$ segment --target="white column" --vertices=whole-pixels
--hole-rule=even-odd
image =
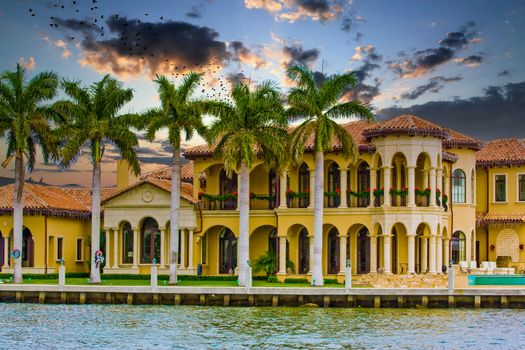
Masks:
[[[435,234],[431,234],[429,238],[429,273],[433,273],[432,274],[436,273],[436,236]]]
[[[280,191],[279,196],[280,194],[279,201],[279,209],[282,209],[287,208],[286,192],[287,190],[287,172],[286,170],[281,174],[280,179]]]
[[[185,243],[185,238],[186,232],[185,228],[181,228],[180,233],[180,261],[179,268],[184,269],[185,269],[185,252],[186,248]]]
[[[348,207],[347,198],[347,179],[348,169],[346,168],[341,168],[340,171],[340,203],[339,208],[346,208]],[[342,271],[344,272],[345,267],[341,266]],[[346,260],[345,263],[346,265]]]
[[[384,192],[384,202],[382,206],[385,207],[390,207],[391,205],[390,195],[389,191],[391,186],[391,167],[389,166],[383,166]]]
[[[384,269],[384,273],[387,274],[391,274],[391,234],[383,234],[383,251]]]
[[[449,259],[450,261],[449,252],[449,242],[448,238],[444,237],[443,243],[444,247],[444,256],[445,264],[447,267],[448,269],[449,265]]]
[[[414,234],[407,234],[408,240],[408,267],[407,274],[415,274],[415,239],[416,235]]]
[[[114,254],[113,252],[114,260],[113,269],[117,269],[119,268],[119,264],[118,245],[118,240],[119,228],[114,228],[113,231],[113,242]]]
[[[374,168],[370,168],[370,202],[368,207],[370,208],[374,207],[374,199],[373,190],[376,186],[377,180],[376,172],[378,170]]]
[[[237,193],[239,194],[241,185],[241,178],[240,174],[237,174]],[[239,211],[240,205],[240,196],[241,195],[237,195],[237,201],[236,210]],[[181,234],[182,236],[182,232],[181,230]],[[181,243],[182,245],[182,240]],[[181,261],[182,263],[182,260]]]
[[[430,197],[430,206],[435,207],[436,205],[436,168],[432,167],[431,169],[430,167],[430,186],[431,190]]]
[[[425,189],[429,186],[428,184],[428,180],[429,170],[427,169],[423,169],[422,171],[423,175],[422,180],[423,189]]]
[[[110,228],[105,228],[105,241],[106,239],[105,246],[105,267],[109,269],[111,265],[110,262]]]
[[[339,274],[344,274],[346,269],[346,262],[347,258],[346,254],[347,248],[347,237],[349,237],[345,235],[341,235],[339,236],[340,250],[339,254],[340,260],[340,267]]]
[[[314,169],[310,169],[312,170],[309,170],[310,174],[309,179],[310,184],[309,185],[309,203],[308,208],[314,208],[315,190],[315,173]],[[313,260],[313,256],[312,254],[312,258]]]
[[[420,273],[426,273],[428,265],[427,242],[427,236],[421,236],[421,245],[420,243],[421,248],[421,252]]]
[[[403,166],[403,162],[402,161],[398,161],[396,165],[396,181],[395,188],[398,190],[402,190],[403,185],[401,182],[401,171]],[[396,205],[401,205],[401,200],[400,196],[396,196],[395,199],[396,197],[395,201]]]
[[[444,193],[444,189],[442,187],[443,179],[443,172],[442,168],[437,168],[436,171],[436,189],[438,189],[439,188],[441,192],[439,197],[441,204],[442,202],[442,197]]]
[[[7,236],[8,237],[4,237],[4,266],[3,264],[2,268],[9,268],[10,257],[9,250],[9,237]]]
[[[450,177],[447,175],[445,175],[444,181],[444,185],[443,194],[444,192],[447,196],[450,203],[451,200],[451,197],[449,192],[450,184]]]
[[[278,236],[279,238],[279,270],[278,274],[285,275],[286,275],[286,247],[287,237],[285,236]]]
[[[314,253],[314,238],[313,234],[308,236],[309,238],[309,269],[308,274],[312,274],[313,270],[314,262],[314,257],[313,259]]]
[[[193,261],[193,229],[190,229],[188,232],[188,269],[192,269],[194,268]]]
[[[407,207],[415,207],[415,166],[407,166],[408,180],[408,198]]]
[[[436,253],[436,268],[438,273],[440,273],[442,268],[443,262],[443,246],[442,237],[439,233],[437,236]]]
[[[161,240],[160,245],[160,255],[159,268],[164,268],[165,263],[166,247],[165,241],[166,235],[166,231],[168,231],[164,228],[160,229]]]
[[[377,271],[377,235],[370,235],[370,273],[376,273]]]
[[[133,230],[133,263],[132,267],[134,268],[138,268],[139,249],[138,248],[138,230],[139,229],[135,228]]]

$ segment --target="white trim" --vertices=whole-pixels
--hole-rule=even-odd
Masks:
[[[75,240],[75,262],[83,262],[84,260],[84,248],[83,250],[84,242],[84,237],[82,236],[77,236]],[[80,240],[82,241],[81,246],[80,252],[81,254],[81,259],[79,260],[77,259],[78,255],[78,241]]]
[[[507,174],[505,173],[495,173],[493,174],[492,203],[495,204],[503,204],[508,203],[509,198],[508,197],[508,187]],[[503,201],[496,201],[496,176],[504,176],[505,178],[505,200]]]
[[[523,175],[525,178],[525,173],[517,173],[516,176],[516,198],[515,202],[518,203],[525,203],[525,198],[524,200],[520,200],[519,197],[519,179],[520,175]]]

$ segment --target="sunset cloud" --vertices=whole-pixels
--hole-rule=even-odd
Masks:
[[[34,57],[28,57],[30,58],[26,60],[24,57],[21,57],[18,61],[19,64],[29,70],[34,70],[36,66],[36,62]]]
[[[245,6],[249,9],[263,9],[273,15],[276,20],[280,21],[284,21],[292,23],[301,19],[309,19],[317,21],[332,21],[339,18],[350,3],[342,0],[244,0]]]

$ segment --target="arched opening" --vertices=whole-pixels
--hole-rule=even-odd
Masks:
[[[368,228],[364,227],[359,230],[357,237],[357,274],[364,274],[369,273],[370,269],[370,240]]]
[[[271,225],[264,225],[256,228],[251,232],[249,239],[249,260],[253,263],[252,266],[254,266],[256,260],[264,256],[272,255],[275,263],[274,267],[278,269],[278,263],[279,241],[276,228]],[[267,271],[266,267],[263,271]],[[275,273],[275,269],[271,273]]]
[[[359,164],[357,175],[357,182],[358,198],[357,202],[359,207],[367,207],[370,203],[370,170],[369,166],[367,162],[364,161]]]
[[[431,159],[427,153],[419,153],[416,163],[415,176],[415,189],[409,189],[410,191],[414,190],[415,192],[416,204],[419,206],[428,206],[430,201],[430,196],[431,186],[435,186],[435,184],[430,184],[429,172],[431,165]]]
[[[466,237],[464,233],[460,231],[457,231],[453,233],[451,240],[451,254],[452,254],[451,258],[454,264],[458,264],[461,261],[466,261]]]
[[[309,206],[309,195],[304,195],[305,193],[309,193],[310,189],[310,173],[308,167],[306,163],[302,163],[299,169],[298,177],[299,183],[299,187],[298,191],[303,194],[299,199],[299,208],[305,208]]]
[[[391,206],[406,206],[406,200],[408,193],[408,189],[406,176],[407,170],[407,161],[405,155],[399,152],[392,157],[391,167],[391,184],[389,189],[391,196]]]
[[[422,223],[417,226],[416,232],[416,262],[415,267],[416,273],[427,273],[429,265],[429,245],[430,227],[426,223]]]
[[[453,203],[466,203],[466,176],[464,171],[460,169],[454,169],[452,176],[452,199]]]
[[[268,193],[270,197],[270,199],[268,202],[268,208],[273,210],[276,206],[278,196],[280,189],[279,191],[279,186],[278,177],[275,171],[274,170],[270,170],[268,176]]]
[[[333,227],[328,234],[328,242],[327,246],[328,250],[328,274],[337,274],[340,270],[340,256],[339,258],[340,250],[339,233],[337,228]]]
[[[309,269],[309,261],[310,257],[309,250],[309,240],[307,228],[303,228],[299,234],[299,240],[298,247],[299,245],[298,256],[299,265],[298,268],[298,274],[304,274],[308,273]]]
[[[159,227],[157,222],[155,219],[148,217],[143,222],[141,226],[141,263],[152,263],[154,258],[156,262],[160,262],[160,244],[161,240]]]
[[[328,168],[327,185],[327,192],[332,195],[327,196],[327,207],[333,208],[339,206],[340,198],[339,199],[340,191],[340,174],[339,167],[336,162],[332,162]]]
[[[31,231],[26,227],[25,226],[23,230],[22,253],[22,266],[25,267],[34,267],[34,243]]]
[[[232,231],[227,228],[224,228],[219,235],[219,273],[224,274],[233,274],[237,265],[237,239],[234,235]]]
[[[225,169],[222,169],[220,173],[220,196],[229,195],[233,195],[229,198],[223,199],[220,201],[221,209],[228,209],[226,210],[236,209],[237,202],[236,198],[237,186],[237,174],[235,173],[232,174],[231,178],[227,176]]]
[[[134,244],[133,239],[133,231],[130,222],[125,222],[121,225],[122,249],[122,264],[133,264],[133,248]]]

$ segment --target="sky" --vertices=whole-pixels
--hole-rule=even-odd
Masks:
[[[78,80],[87,86],[109,73],[134,90],[134,100],[122,109],[122,113],[143,111],[159,104],[154,81],[156,75],[163,74],[177,82],[189,70],[204,73],[204,80],[194,97],[223,99],[236,81],[254,84],[270,79],[278,83],[284,94],[291,85],[283,72],[293,62],[307,64],[320,79],[330,74],[353,71],[359,82],[355,88],[344,92],[342,99],[358,99],[369,104],[378,120],[404,113],[411,113],[482,140],[509,137],[525,137],[525,2],[479,0],[451,1],[403,0],[197,0],[193,1],[71,0],[58,1],[38,0],[0,1],[0,71],[14,70],[17,62],[25,65],[29,77],[44,70],[52,70],[64,78]],[[84,156],[69,170],[63,173],[53,164],[45,164],[40,160],[30,177],[55,185],[74,183],[89,187],[91,180],[89,157]],[[139,152],[143,173],[169,163],[171,149],[166,141],[166,134],[161,132],[152,144],[139,135]],[[103,166],[103,186],[114,185],[117,153],[107,150]],[[0,168],[0,177],[13,177],[13,161],[6,169]],[[203,139],[195,138],[185,143],[186,147],[201,143]],[[0,157],[5,157],[6,143],[0,139]]]

